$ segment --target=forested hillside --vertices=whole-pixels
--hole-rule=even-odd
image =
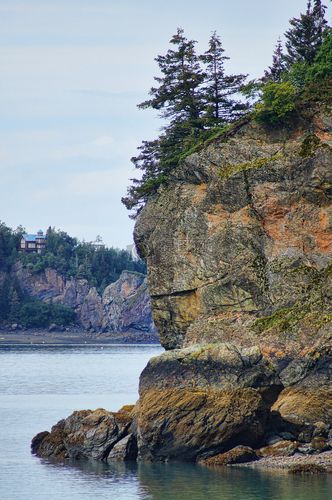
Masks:
[[[90,243],[82,242],[64,232],[50,227],[46,234],[46,248],[41,254],[20,252],[20,242],[25,229],[19,226],[15,231],[1,221],[0,226],[0,321],[17,322],[25,326],[46,326],[52,323],[59,324],[66,324],[75,321],[75,312],[65,306],[60,304],[45,303],[32,298],[23,292],[13,272],[13,268],[20,262],[32,274],[42,273],[49,268],[53,269],[66,279],[73,278],[86,280],[91,287],[95,287],[100,294],[107,286],[116,281],[124,270],[133,271],[145,274],[145,264],[142,260],[135,261],[127,251],[103,246],[97,247]]]

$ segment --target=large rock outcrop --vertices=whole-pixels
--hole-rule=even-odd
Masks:
[[[140,273],[123,271],[119,279],[105,288],[103,293],[99,294],[95,287],[91,287],[85,279],[66,279],[54,269],[49,268],[42,272],[36,274],[31,272],[19,262],[14,267],[13,273],[22,290],[31,296],[43,301],[63,304],[76,311],[78,323],[87,330],[114,332],[142,331],[151,332],[155,331],[152,318],[150,300],[146,277]]]
[[[147,260],[149,284],[155,323],[166,349],[178,348],[196,343],[221,342],[229,341],[238,344],[256,344],[296,350],[312,345],[331,328],[331,299],[332,211],[331,207],[332,187],[332,122],[330,114],[323,113],[294,130],[268,131],[251,123],[244,125],[228,137],[220,138],[201,151],[187,158],[169,187],[162,188],[143,208],[135,228],[135,241],[142,256]]]
[[[140,378],[140,399],[134,410],[134,432],[137,436],[138,456],[141,460],[207,460],[239,446],[249,446],[254,449],[282,442],[277,448],[298,450],[302,453],[316,453],[332,446],[331,386],[332,288],[332,123],[331,112],[324,107],[308,111],[297,124],[281,129],[268,130],[251,122],[245,122],[186,159],[169,184],[160,188],[141,211],[135,227],[135,241],[141,256],[146,259],[154,320],[166,352],[148,363]]]
[[[291,129],[268,130],[251,123],[246,123],[185,160],[168,187],[162,187],[143,209],[135,227],[135,240],[141,255],[146,259],[154,319],[164,347],[171,352],[151,360],[141,377],[138,411],[138,437],[139,453],[142,458],[167,459],[179,456],[185,459],[199,459],[226,451],[236,445],[260,446],[260,439],[299,439],[312,451],[314,435],[326,440],[332,420],[331,404],[332,236],[332,121],[330,112],[317,109]],[[237,400],[238,413],[231,410],[233,398]],[[197,396],[205,402],[196,410]],[[248,401],[253,413],[245,414]],[[256,394],[257,406],[250,400]],[[223,403],[216,411],[216,400]],[[210,440],[205,439],[207,427]]]

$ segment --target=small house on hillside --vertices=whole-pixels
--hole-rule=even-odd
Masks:
[[[38,230],[37,234],[23,234],[21,241],[21,245],[20,247],[22,251],[30,253],[32,252],[37,253],[41,253],[44,249],[46,245],[46,238],[42,230]]]

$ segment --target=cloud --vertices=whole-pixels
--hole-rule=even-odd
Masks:
[[[118,200],[125,191],[126,179],[129,172],[129,168],[120,168],[109,170],[95,170],[84,172],[75,172],[64,174],[60,182],[55,179],[53,183],[47,187],[43,187],[34,190],[33,197],[39,202],[47,202],[52,203],[53,201],[70,198],[74,204],[79,199],[81,204],[81,199],[99,199],[106,196],[110,202],[116,196]]]

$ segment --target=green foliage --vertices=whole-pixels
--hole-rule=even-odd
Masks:
[[[248,107],[236,97],[246,77],[242,75],[226,75],[223,62],[228,58],[224,54],[221,42],[216,33],[212,34],[209,44],[209,49],[201,56],[196,55],[195,48],[196,42],[185,37],[182,29],[178,29],[176,34],[170,40],[171,47],[165,55],[156,57],[161,76],[154,78],[159,85],[150,89],[150,98],[138,106],[142,109],[149,108],[159,110],[161,117],[169,121],[158,138],[152,141],[144,141],[138,149],[139,154],[131,159],[137,169],[143,172],[140,179],[131,179],[132,183],[122,201],[128,209],[137,209],[135,217],[150,196],[154,194],[160,186],[169,182],[175,170],[188,155],[197,150],[203,142],[219,132],[227,123],[241,117]]]
[[[21,238],[24,231],[21,227],[14,231],[8,227],[4,223],[0,223],[0,323],[6,321],[16,322],[28,327],[42,327],[54,323],[60,325],[68,324],[75,320],[75,315],[73,311],[59,304],[46,304],[37,300],[32,300],[29,296],[25,295],[11,273],[12,267],[19,260],[31,272],[36,274],[42,272],[47,268],[52,268],[56,270],[66,278],[86,279],[91,286],[96,286],[99,292],[103,291],[106,286],[117,280],[123,270],[127,270],[146,274],[146,268],[143,261],[134,261],[127,251],[103,247],[96,247],[92,244],[80,242],[63,231],[57,231],[53,228],[49,228],[47,232],[46,249],[42,254],[19,252]]]
[[[227,165],[222,168],[219,173],[219,177],[222,179],[226,179],[239,172],[246,171],[252,169],[258,169],[268,165],[273,162],[283,157],[282,153],[279,152],[269,157],[258,158],[249,162],[234,164]]]
[[[272,61],[272,65],[265,72],[265,74],[262,80],[266,82],[269,81],[273,81],[279,83],[282,81],[282,78],[286,70],[286,65],[281,39],[279,38],[276,45],[273,55]]]
[[[286,47],[287,51],[285,58],[289,70],[295,63],[303,63],[311,65],[314,60],[318,50],[322,43],[324,33],[327,28],[327,22],[325,18],[325,13],[326,7],[322,4],[321,0],[309,0],[307,4],[307,9],[305,14],[300,14],[300,18],[294,18],[290,20],[290,29],[285,33],[286,41]]]
[[[0,221],[0,270],[5,271],[9,270],[12,264],[15,260],[20,247],[20,243],[23,232],[24,234],[24,229],[21,227],[19,227],[15,230],[13,230]]]
[[[86,279],[90,285],[97,287],[98,291],[102,292],[105,287],[118,279],[123,270],[134,271],[145,273],[146,269],[143,261],[134,261],[131,256],[127,251],[103,247],[96,247],[90,243],[79,242],[76,238],[71,237],[66,233],[62,231],[58,231],[53,228],[48,228],[46,238],[46,247],[44,252],[40,254],[34,253],[21,253],[17,256],[21,261],[31,272],[36,273],[42,272],[47,268],[52,268],[56,270],[66,278]]]
[[[243,112],[247,110],[247,105],[234,97],[243,85],[247,75],[240,74],[236,75],[226,75],[224,67],[224,61],[230,58],[224,55],[224,50],[219,36],[214,32],[209,41],[209,48],[200,58],[205,67],[203,87],[201,92],[204,104],[203,117],[203,122],[209,129],[213,126],[219,126],[238,118],[243,115]]]
[[[236,120],[247,112],[252,111],[251,117],[264,124],[274,128],[291,124],[290,119],[310,101],[330,102],[332,98],[331,82],[332,70],[332,36],[325,17],[326,8],[320,0],[308,0],[306,12],[290,20],[290,27],[285,34],[286,42],[286,53],[279,37],[276,45],[271,65],[260,80],[254,80],[244,85],[245,75],[227,75],[223,66],[227,59],[219,36],[214,32],[210,38],[208,50],[203,55],[197,55],[195,51],[196,42],[185,37],[182,29],[178,29],[170,41],[172,48],[163,56],[157,56],[156,60],[162,76],[154,78],[158,85],[150,89],[150,98],[138,106],[143,109],[148,108],[159,110],[162,117],[169,121],[158,138],[152,141],[144,141],[138,149],[139,154],[131,160],[142,173],[141,179],[131,179],[132,183],[122,201],[127,208],[137,210],[133,217],[137,215],[150,196],[154,195],[160,186],[167,184],[175,176],[174,172],[188,155],[198,151],[206,139],[206,133],[212,137],[218,129]],[[245,98],[244,102],[238,99],[240,91]]]
[[[152,87],[149,93],[151,98],[139,105],[140,109],[151,108],[161,111],[161,116],[175,122],[188,122],[194,126],[198,123],[202,105],[201,96],[199,90],[199,86],[202,82],[204,77],[199,64],[199,59],[195,52],[195,47],[196,41],[188,40],[184,35],[183,29],[178,28],[176,34],[170,39],[171,47],[165,55],[159,55],[155,58],[162,76],[154,78],[159,87]]]
[[[308,71],[310,67],[311,66],[304,62],[296,62],[290,69],[287,74],[284,75],[284,77],[285,81],[289,81],[298,91],[302,90],[305,87],[307,80]]]
[[[133,183],[127,190],[127,196],[122,198],[122,201],[128,209],[136,208],[136,213],[131,217],[135,218],[149,197],[156,193],[159,187],[168,183],[172,176],[172,172],[190,155],[200,150],[212,141],[226,133],[231,127],[228,123],[223,126],[219,126],[206,130],[198,130],[176,143],[176,137],[172,141],[172,135],[162,136],[157,144],[153,144],[153,141],[144,143],[140,148],[141,152],[139,156],[132,159],[136,167],[144,171],[141,180],[131,179]],[[150,149],[156,147],[155,156],[159,158],[159,161],[150,159]],[[149,168],[147,164],[149,161]]]
[[[304,158],[308,158],[312,157],[315,153],[317,149],[321,144],[321,142],[319,138],[314,134],[308,134],[304,139],[301,145],[301,149],[300,150],[299,155]]]
[[[71,324],[75,322],[76,315],[74,311],[60,304],[49,304],[39,301],[30,301],[25,303],[24,303],[17,309],[16,314],[13,314],[10,319],[17,322],[23,326],[29,328],[34,328],[47,327],[54,323],[59,326],[63,326]]]
[[[313,63],[307,70],[306,78],[308,82],[314,82],[318,80],[332,80],[332,29],[330,28],[326,33],[323,43],[318,51]]]
[[[273,125],[285,123],[288,119],[290,115],[295,109],[295,100],[297,92],[294,86],[289,82],[276,83],[274,82],[268,82],[264,87],[262,93],[262,101],[256,105],[254,115],[257,120],[258,121],[265,124]]]

